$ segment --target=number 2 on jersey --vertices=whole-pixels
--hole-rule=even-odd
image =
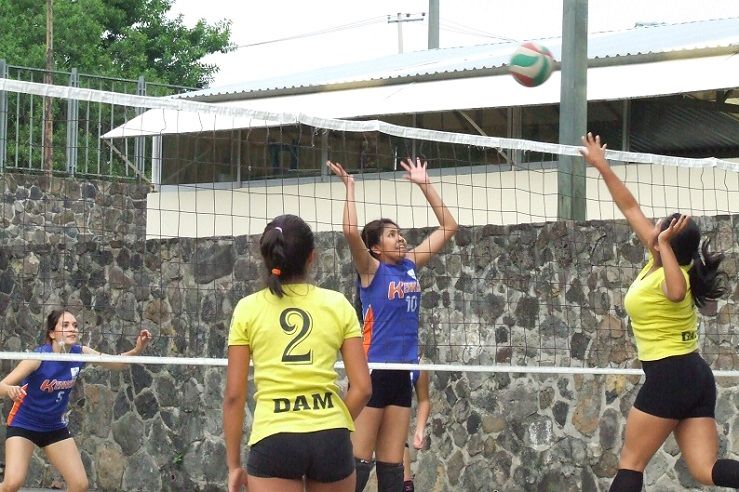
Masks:
[[[308,313],[298,308],[290,308],[283,311],[280,316],[280,325],[283,331],[288,335],[295,336],[288,344],[283,352],[282,361],[287,364],[312,364],[312,349],[300,354],[298,347],[310,334],[312,329],[312,319]]]

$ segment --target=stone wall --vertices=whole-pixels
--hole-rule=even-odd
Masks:
[[[145,185],[14,175],[3,175],[0,184],[3,203],[0,236],[0,341],[3,351],[28,350],[40,343],[44,313],[62,303],[81,318],[83,343],[110,353],[129,349],[141,327],[155,335],[146,355],[224,358],[229,319],[237,300],[261,286],[256,237],[159,240],[145,240]],[[644,252],[625,223],[617,221],[463,228],[443,253],[422,271],[422,340],[427,358],[439,364],[489,365],[638,367],[623,305],[624,292],[643,262]],[[430,491],[589,491],[606,490],[615,471],[627,413],[639,388],[639,376],[574,376],[438,371],[432,376],[432,410],[427,448],[414,454],[417,490]],[[224,490],[226,470],[220,417],[225,368],[179,365],[133,365],[120,373],[92,366],[85,369],[70,402],[70,423],[95,490]],[[730,297],[704,309],[702,348],[714,369],[737,369],[735,327],[738,323],[739,285],[737,281],[739,217],[718,217],[699,220],[715,247],[729,253],[725,266],[732,280]],[[348,249],[340,233],[319,234],[315,283],[353,295],[353,274]],[[671,438],[650,463],[645,480],[649,491],[696,488]],[[719,379],[718,423],[722,454],[739,455],[736,379]],[[34,457],[27,486],[49,486],[60,477],[40,456]],[[414,245],[426,231],[409,231],[409,242]],[[16,362],[2,361],[2,374],[8,373]],[[1,404],[5,416],[11,406],[8,400]]]

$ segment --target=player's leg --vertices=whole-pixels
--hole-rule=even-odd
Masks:
[[[376,466],[378,481],[378,488],[379,492],[402,491],[403,483],[403,458],[410,420],[411,411],[410,407],[392,405],[385,408],[385,409],[376,444]]]
[[[67,432],[67,437],[44,446],[43,449],[49,461],[61,474],[64,479],[69,492],[86,492],[88,489],[88,480],[81,456],[74,440]]]
[[[692,476],[699,482],[705,485],[713,485],[712,476],[712,469],[717,460],[718,446],[718,437],[715,419],[708,417],[703,418],[691,418],[681,421],[675,429],[675,436],[683,457]]]
[[[25,481],[29,464],[36,445],[31,440],[16,433],[15,430],[23,431],[22,430],[8,426],[5,443],[5,467],[4,480],[0,485],[0,492],[16,492],[22,487]]]
[[[374,462],[373,458],[377,437],[385,408],[379,408],[366,406],[361,412],[355,421],[355,431],[351,434],[351,439],[355,461],[356,475],[356,491],[359,492],[363,491],[369,478]],[[373,396],[376,391],[373,386]]]
[[[388,391],[385,410],[378,434],[375,450],[377,479],[378,479],[378,492],[402,492],[403,484],[403,456],[407,439],[411,413],[412,389],[409,371],[387,371],[386,387]]]
[[[707,363],[697,355],[685,359],[688,363],[692,365],[691,370],[694,375],[691,381],[693,387],[692,393],[695,397],[695,401],[685,419],[681,420],[675,430],[675,436],[689,470],[695,479],[705,485],[716,485],[724,487],[739,488],[739,461],[726,459],[717,460],[718,450],[718,434],[715,421],[716,389],[713,374]]]
[[[403,492],[414,492],[413,474],[411,468],[411,460],[409,448],[407,441],[405,444],[403,459]]]
[[[677,424],[677,420],[658,417],[648,414],[636,408],[632,408],[627,419],[624,442],[619,461],[619,470],[610,487],[610,492],[638,492],[642,491],[643,472],[652,456],[661,446]]]

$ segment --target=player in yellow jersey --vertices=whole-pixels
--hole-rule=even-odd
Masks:
[[[229,472],[228,491],[236,492],[248,483],[249,492],[276,491],[349,492],[354,490],[356,478],[350,432],[354,430],[354,421],[371,396],[371,383],[357,318],[353,307],[341,293],[317,287],[307,282],[307,276],[316,258],[313,233],[302,219],[293,215],[281,215],[268,224],[260,240],[260,250],[267,275],[267,287],[241,300],[234,310],[228,341],[228,367],[223,409],[223,423]],[[249,442],[250,448],[246,471],[241,466],[241,445],[250,361],[253,361],[256,404]],[[340,350],[350,386],[341,398],[334,367]]]
[[[614,201],[649,254],[649,260],[632,284],[625,297],[624,304],[631,321],[638,352],[646,378],[628,415],[617,475],[611,485],[611,492],[641,492],[643,484],[643,472],[654,453],[660,448],[669,435],[673,433],[690,472],[701,484],[739,488],[739,461],[718,458],[718,438],[715,419],[716,387],[711,369],[698,353],[697,321],[696,308],[725,294],[724,274],[717,271],[724,255],[708,251],[708,239],[701,244],[701,233],[697,224],[686,215],[675,214],[654,224],[646,218],[636,200],[624,184],[611,169],[605,158],[606,145],[601,145],[600,138],[589,133],[583,140],[584,147],[581,152],[587,162],[599,171]]]

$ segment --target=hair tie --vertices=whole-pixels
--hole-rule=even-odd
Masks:
[[[280,269],[276,267],[271,269],[271,272],[274,276],[279,277],[281,274],[282,273]]]
[[[283,229],[281,227],[278,226],[276,227],[273,228],[277,230],[282,234],[283,233]]]

